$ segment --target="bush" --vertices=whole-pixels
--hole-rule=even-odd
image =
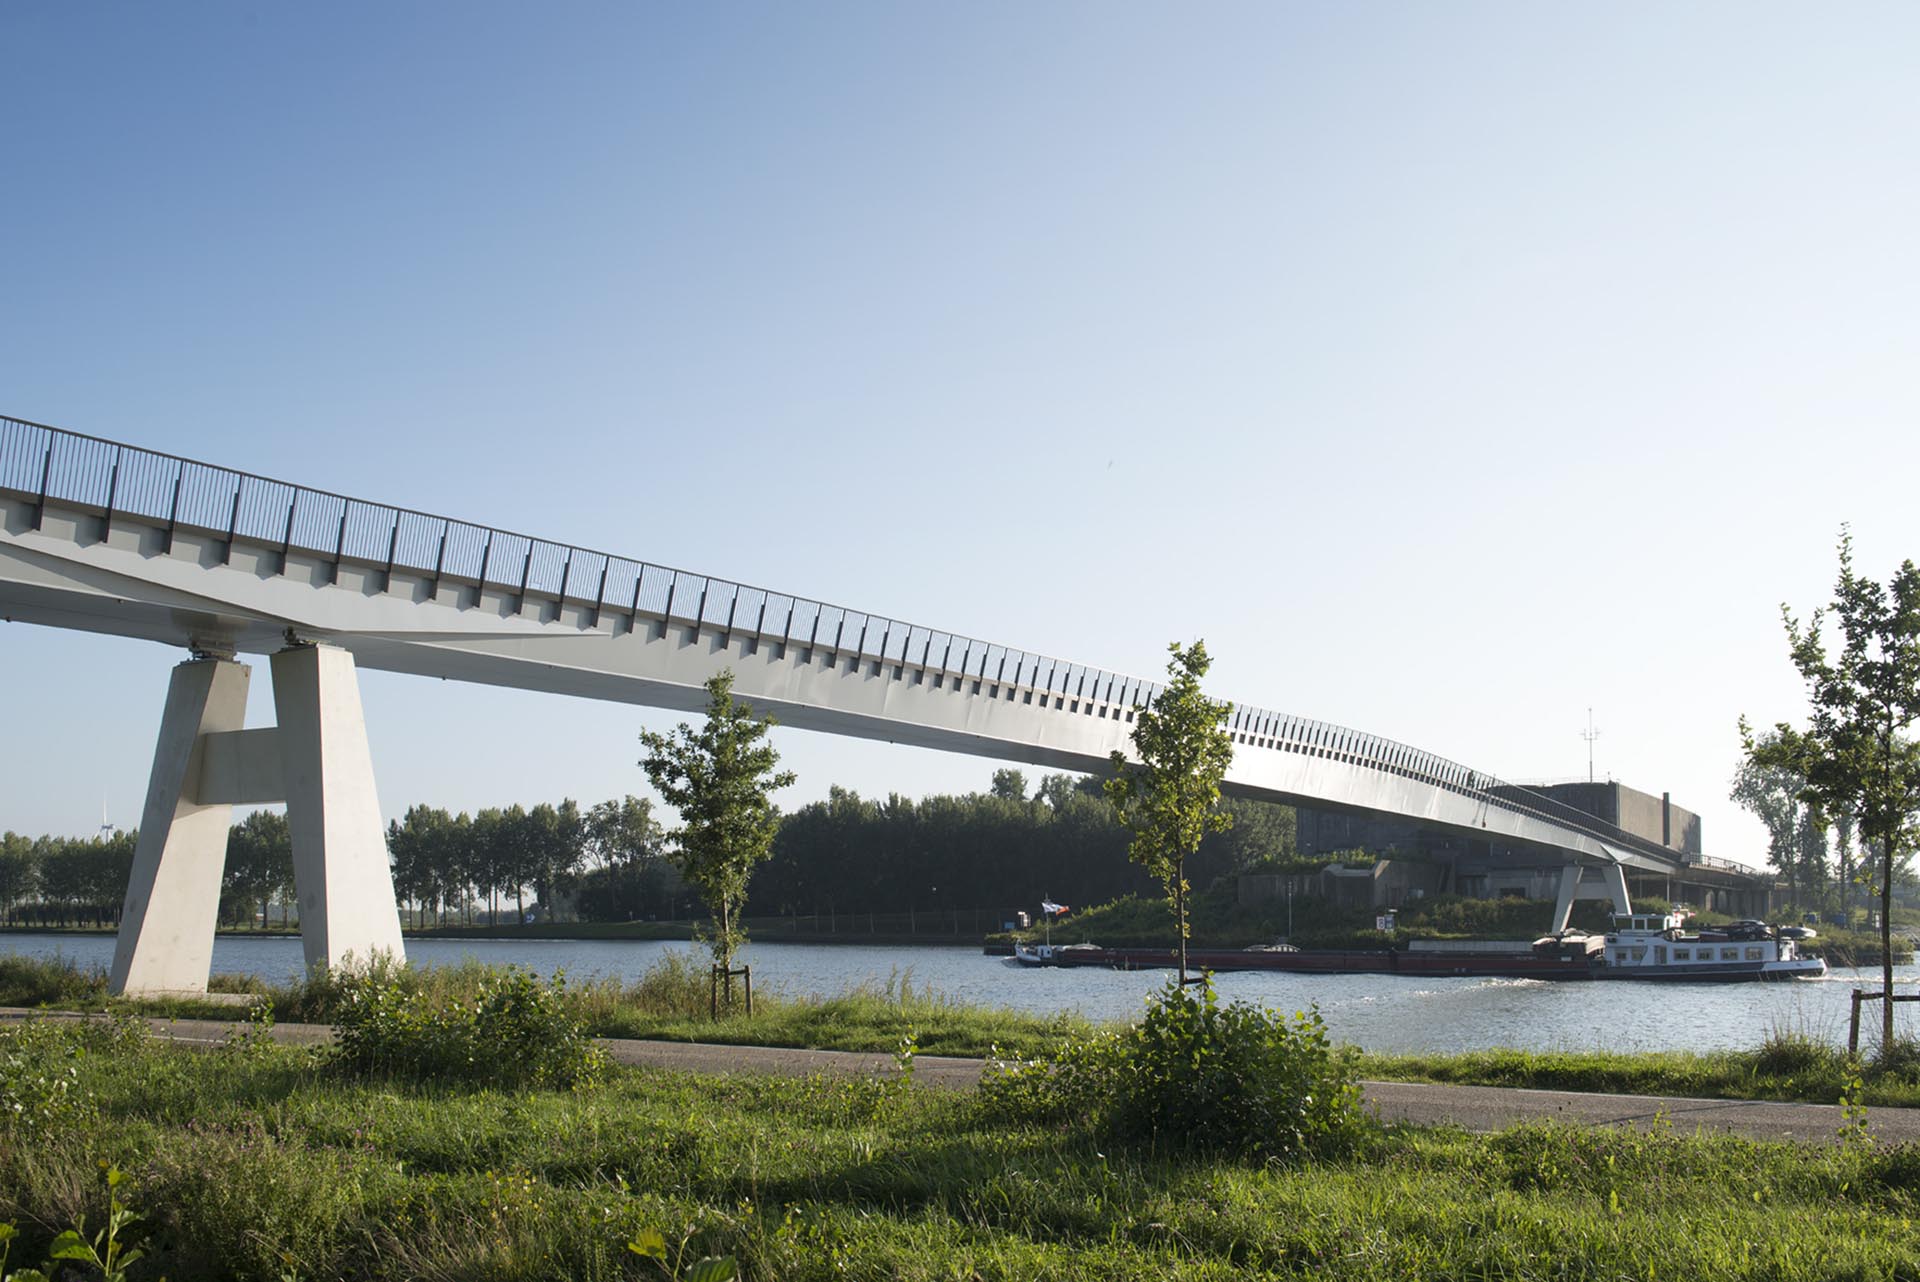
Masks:
[[[1286,1017],[1240,1001],[1222,1006],[1209,980],[1188,989],[1172,984],[1151,1002],[1146,1017],[1127,1031],[1067,1039],[1060,1049],[1037,1063],[993,1068],[982,1087],[984,1106],[1026,1121],[1055,1122],[1084,1117],[1106,1140],[1156,1149],[1284,1160],[1345,1150],[1365,1130],[1353,1055],[1332,1048],[1317,1009]]]
[[[568,1007],[563,973],[544,984],[530,971],[511,966],[486,973],[475,986],[471,1000],[446,1000],[407,982],[405,971],[375,965],[361,972],[337,976],[335,1070],[354,1076],[389,1076],[420,1081],[436,1080],[503,1087],[543,1086],[580,1087],[596,1084],[606,1074],[607,1058]]]
[[[0,1137],[39,1141],[58,1130],[84,1125],[94,1118],[98,1106],[82,1082],[82,1065],[89,1055],[110,1055],[146,1044],[146,1026],[131,1018],[106,1021],[33,1018],[0,1034]]]

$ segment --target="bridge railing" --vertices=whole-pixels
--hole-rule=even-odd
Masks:
[[[711,627],[879,665],[950,674],[980,692],[1077,713],[1109,708],[1129,719],[1159,694],[1159,684],[927,627],[633,559],[319,490],[0,415],[0,488],[34,499],[37,523],[49,503],[101,513],[107,530],[119,516],[224,539],[229,555],[236,542],[280,549],[282,570],[292,552],[343,562],[427,576],[437,588],[443,579],[515,592],[589,605],[593,610]],[[1326,757],[1414,779],[1498,807],[1669,859],[1676,853],[1568,806],[1420,749],[1329,723],[1244,706],[1233,709],[1229,726],[1237,745]]]

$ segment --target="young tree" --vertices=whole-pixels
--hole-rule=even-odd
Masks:
[[[1894,1018],[1891,934],[1892,893],[1895,875],[1920,841],[1920,743],[1912,735],[1920,713],[1920,572],[1909,559],[1884,586],[1855,573],[1850,532],[1843,529],[1839,551],[1840,575],[1831,607],[1815,611],[1804,630],[1786,605],[1782,607],[1793,662],[1805,681],[1813,713],[1804,732],[1782,722],[1768,739],[1756,740],[1743,718],[1742,732],[1749,758],[1763,766],[1781,766],[1799,772],[1807,781],[1805,800],[1816,808],[1823,824],[1850,815],[1875,861],[1873,875],[1879,891],[1883,974],[1883,1050],[1893,1048]],[[1821,629],[1829,610],[1838,620],[1844,643],[1830,659]]]
[[[703,897],[713,918],[710,941],[716,965],[731,971],[735,952],[746,936],[737,918],[754,866],[768,857],[780,821],[770,793],[795,781],[792,771],[776,771],[778,752],[764,740],[774,722],[771,717],[756,719],[750,706],[732,698],[733,673],[726,669],[705,683],[709,698],[706,721],[697,732],[682,722],[671,736],[644,730],[640,736],[648,754],[640,763],[663,800],[679,813],[683,825],[669,833],[682,875]]]
[[[1219,786],[1233,754],[1232,740],[1224,725],[1233,707],[1204,697],[1199,684],[1211,665],[1202,640],[1188,648],[1170,644],[1169,682],[1136,717],[1132,740],[1141,762],[1130,764],[1121,752],[1111,754],[1115,774],[1103,787],[1122,824],[1133,834],[1128,855],[1164,882],[1173,904],[1178,935],[1180,983],[1188,983],[1185,861],[1209,832],[1224,831],[1232,825],[1232,815],[1219,807]]]

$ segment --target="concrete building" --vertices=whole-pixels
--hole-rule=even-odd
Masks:
[[[1363,883],[1344,881],[1338,885],[1337,901],[1392,909],[1428,895],[1453,894],[1476,898],[1514,897],[1552,902],[1559,892],[1565,859],[1552,849],[1494,834],[1479,838],[1404,817],[1296,806],[1298,851],[1305,857],[1320,857],[1358,850],[1381,861]],[[1669,793],[1656,796],[1613,781],[1497,786],[1497,790],[1518,800],[1535,795],[1572,808],[1626,834],[1671,849],[1681,863],[1669,873],[1627,869],[1627,881],[1634,896],[1649,895],[1711,911],[1757,916],[1768,910],[1771,876],[1738,864],[1704,857],[1701,817],[1673,803]],[[1266,892],[1265,884],[1253,884],[1242,894],[1257,899]]]

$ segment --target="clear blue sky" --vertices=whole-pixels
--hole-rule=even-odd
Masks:
[[[77,4],[16,0],[0,8],[0,411],[297,481],[744,580],[1147,676],[1171,639],[1206,638],[1219,695],[1386,734],[1511,778],[1585,776],[1587,707],[1596,709],[1598,770],[1703,812],[1710,853],[1758,860],[1760,831],[1724,799],[1739,755],[1735,721],[1800,715],[1776,610],[1826,600],[1840,523],[1853,521],[1865,572],[1918,556],[1920,9],[1902,4],[877,5]],[[139,643],[5,625],[0,827],[73,832],[136,820],[171,652]],[[636,710],[369,673],[363,682],[384,804],[462,807],[640,792]],[[837,782],[880,794],[983,787],[991,762],[783,731],[796,804]]]

